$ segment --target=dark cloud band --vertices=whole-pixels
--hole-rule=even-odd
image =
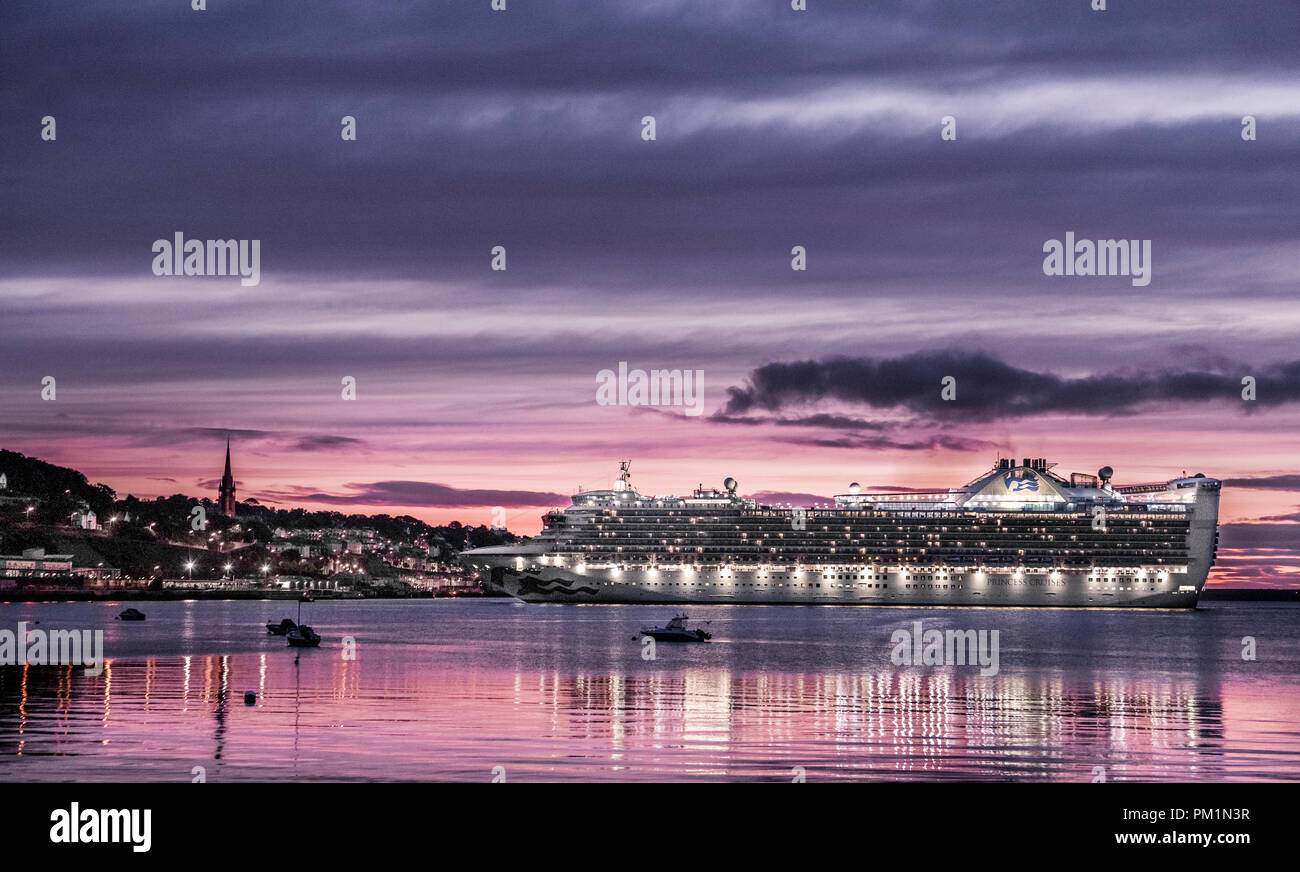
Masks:
[[[1243,365],[1234,371],[1158,371],[1106,372],[1074,378],[1016,367],[987,354],[955,351],[921,352],[897,358],[857,358],[843,357],[768,364],[751,371],[747,385],[730,387],[719,420],[728,421],[755,413],[768,413],[828,401],[886,410],[897,410],[934,420],[968,419],[990,420],[1048,414],[1113,415],[1133,414],[1153,404],[1200,403],[1229,400],[1240,402],[1247,412],[1256,407],[1242,399],[1243,376],[1255,379],[1256,403],[1270,405],[1300,401],[1300,360],[1256,368]],[[955,379],[955,399],[945,399],[941,388],[948,377]]]

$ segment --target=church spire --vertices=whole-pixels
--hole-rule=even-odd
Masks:
[[[231,468],[230,443],[228,438],[224,472],[220,483],[219,492],[220,511],[225,515],[234,518],[236,511],[236,488]]]

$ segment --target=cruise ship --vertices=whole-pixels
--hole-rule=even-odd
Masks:
[[[765,505],[737,494],[737,481],[727,477],[721,490],[700,486],[689,497],[640,495],[630,482],[630,462],[624,462],[612,489],[578,492],[568,507],[547,512],[540,534],[517,545],[468,549],[459,559],[491,588],[528,602],[800,604],[1194,608],[1216,555],[1220,481],[1199,473],[1161,483],[1114,486],[1112,468],[1062,477],[1044,458],[1003,459],[966,486],[949,490],[868,493],[855,483],[830,506],[803,509]]]

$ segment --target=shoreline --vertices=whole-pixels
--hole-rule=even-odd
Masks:
[[[94,591],[76,590],[41,589],[42,590],[6,591],[0,595],[0,604],[15,604],[37,602],[159,602],[194,600],[236,600],[297,602],[301,591],[199,590],[148,591],[142,590]],[[350,601],[373,600],[473,599],[496,598],[494,594],[473,593],[455,594],[440,594],[425,592],[397,595],[367,595],[329,591],[310,591],[313,600],[319,602],[329,600]]]
[[[296,591],[235,590],[184,590],[174,589],[162,591],[132,590],[101,591],[89,590],[37,589],[39,590],[7,591],[0,594],[0,605],[39,602],[160,602],[195,600],[297,601],[302,592]],[[329,601],[457,599],[510,599],[509,594],[489,592],[444,593],[420,592],[387,595],[323,590],[311,590],[313,601]],[[1300,602],[1300,589],[1274,588],[1224,588],[1202,591],[1200,601],[1231,602]]]

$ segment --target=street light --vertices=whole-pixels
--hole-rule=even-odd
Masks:
[[[190,579],[192,580],[192,571],[195,565],[195,561],[190,561],[185,564]]]

